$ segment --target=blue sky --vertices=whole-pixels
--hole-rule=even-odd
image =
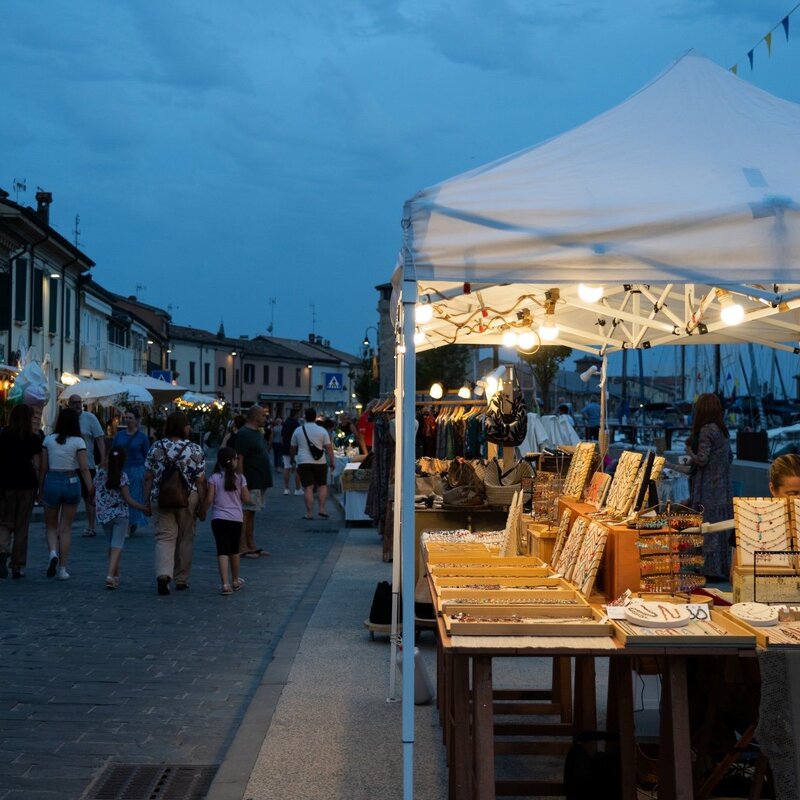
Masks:
[[[769,91],[800,102],[800,10],[792,17],[789,42],[776,30],[770,59],[762,41],[751,73],[745,53],[794,6],[794,0],[549,0],[408,0],[294,0],[290,3],[138,0],[134,2],[5,0],[1,59],[4,124],[0,129],[0,186],[16,197],[13,180],[26,179],[18,201],[33,205],[37,186],[53,192],[52,223],[72,241],[76,214],[80,216],[80,246],[96,263],[95,278],[110,289],[171,310],[175,323],[215,329],[223,319],[228,335],[264,333],[274,315],[274,335],[304,339],[312,329],[341,349],[356,352],[367,327],[376,323],[376,285],[389,280],[400,242],[403,201],[421,188],[563,132],[625,99],[690,47],[726,66],[739,62],[739,75]]]

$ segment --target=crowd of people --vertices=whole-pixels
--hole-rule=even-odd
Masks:
[[[334,466],[334,445],[363,443],[364,437],[346,417],[339,426],[318,418],[314,408],[306,409],[301,421],[299,409],[292,409],[285,420],[268,418],[264,408],[255,405],[233,418],[218,453],[212,475],[207,476],[204,450],[192,440],[192,428],[185,413],[176,410],[166,417],[162,436],[153,442],[141,428],[141,414],[135,407],[123,411],[109,443],[96,416],[84,408],[81,398],[74,394],[60,410],[52,433],[44,437],[33,428],[34,411],[23,403],[13,407],[0,437],[0,578],[24,578],[28,555],[28,532],[35,502],[43,505],[47,550],[46,576],[68,581],[72,528],[82,498],[86,505],[86,526],[82,536],[95,537],[98,525],[109,540],[105,586],[112,591],[120,586],[120,567],[126,539],[149,520],[153,525],[155,586],[158,595],[189,589],[196,523],[210,515],[217,551],[221,594],[229,595],[244,587],[239,560],[270,555],[255,543],[255,515],[263,509],[276,472],[283,473],[283,495],[295,494],[304,498],[304,520],[313,520],[315,502],[318,518],[327,519],[328,477]]]

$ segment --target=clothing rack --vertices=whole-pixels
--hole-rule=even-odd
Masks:
[[[474,400],[460,399],[458,400],[440,400],[418,401],[414,404],[418,407],[433,406],[481,406],[479,405],[489,406],[485,400]]]

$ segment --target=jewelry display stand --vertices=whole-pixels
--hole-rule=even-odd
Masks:
[[[775,570],[774,564],[777,556],[782,563],[797,564],[800,557],[800,550],[791,549],[782,551],[766,550],[757,550],[753,552],[752,578],[753,582],[753,602],[786,604],[792,606],[800,606],[800,574],[795,570]]]
[[[562,492],[564,496],[577,498],[581,497],[594,461],[596,444],[592,442],[584,442],[576,445],[563,485]]]
[[[688,593],[706,584],[703,573],[704,559],[702,548],[703,544],[703,534],[695,531],[702,524],[702,514],[678,504],[667,503],[652,516],[638,516],[632,524],[639,532],[637,543],[639,550],[641,591],[674,594]]]

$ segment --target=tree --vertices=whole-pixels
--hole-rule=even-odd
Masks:
[[[447,345],[417,354],[416,371],[416,377],[417,391],[427,391],[432,384],[437,381],[443,382],[449,389],[456,389],[460,387],[467,376],[467,370],[472,351],[471,345]]]
[[[520,359],[527,364],[539,390],[542,399],[546,406],[551,385],[557,374],[561,364],[572,354],[572,348],[560,345],[549,345],[540,347],[534,353],[520,353]]]

